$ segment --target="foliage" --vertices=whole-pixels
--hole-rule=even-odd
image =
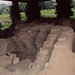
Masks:
[[[75,0],[72,0],[71,5],[71,7],[72,5],[75,10]]]
[[[27,22],[27,18],[25,13],[23,11],[21,14],[22,19],[21,17],[21,21],[25,22],[26,20]]]
[[[0,21],[3,22],[7,22],[11,21],[10,15],[8,14],[4,14],[0,15]],[[9,28],[11,25],[11,23],[4,25],[3,24],[1,29],[3,30]]]
[[[25,12],[25,10],[27,3],[21,2],[19,2],[19,6],[20,12]]]
[[[11,9],[7,8],[3,10],[2,13],[3,14],[9,14],[10,10]]]
[[[50,9],[52,10],[42,10],[41,12],[41,16],[45,18],[52,18],[57,16],[55,13],[56,10],[54,9]],[[11,21],[10,15],[8,14],[2,14],[4,15],[0,15],[0,21]],[[21,13],[21,18],[22,16],[21,21],[27,21],[27,19],[25,13]],[[2,30],[3,30],[10,27],[11,26],[11,22],[10,24],[2,25]],[[75,9],[72,8],[73,14],[73,16],[70,16],[71,19],[75,19]]]
[[[73,11],[73,15],[69,17],[72,19],[75,19],[75,9],[74,8],[70,9]]]
[[[2,13],[2,9],[0,7],[0,16]]]
[[[0,15],[0,21],[11,21],[10,15],[8,14],[4,14]]]
[[[54,9],[50,9],[52,10],[42,10],[41,12],[41,16],[45,18],[52,18],[56,17],[55,11],[57,10]]]
[[[11,5],[1,4],[0,7],[0,15],[3,14],[8,14],[10,10],[11,9],[9,9]]]
[[[39,2],[39,4],[40,10],[53,9],[55,9],[56,4],[57,5],[55,1],[45,1],[43,2]]]

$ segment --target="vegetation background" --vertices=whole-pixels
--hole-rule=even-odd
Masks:
[[[39,2],[39,6],[41,14],[41,17],[48,18],[56,18],[57,16],[57,14],[55,14],[56,10],[56,5],[57,5],[56,1],[47,1],[43,2]],[[2,30],[3,30],[10,27],[12,23],[11,21],[10,14],[10,9],[11,5],[4,4],[0,4],[0,22],[4,22],[6,23],[2,23]],[[21,17],[21,21],[26,22],[24,21],[28,21],[27,20],[25,13],[27,3],[19,2],[19,6]],[[75,0],[72,0],[71,5],[73,8],[71,9],[73,12],[73,16],[70,16],[71,19],[75,19]]]

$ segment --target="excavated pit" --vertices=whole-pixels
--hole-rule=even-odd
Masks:
[[[67,53],[68,51],[69,53],[73,51],[74,53],[74,45],[73,38],[75,41],[74,37],[74,33],[72,28],[70,27],[57,25],[57,26],[52,25],[54,24],[49,24],[45,23],[42,27],[42,25],[38,25],[38,23],[35,27],[35,25],[31,26],[22,27],[20,31],[15,35],[12,37],[5,39],[0,39],[0,75],[51,75],[49,74],[54,75],[56,74],[52,74],[55,73],[55,69],[52,69],[55,67],[55,64],[52,64],[56,61],[58,63],[56,60],[63,58],[64,59],[65,59],[63,55],[62,54],[63,53],[65,53],[65,49]],[[60,58],[56,59],[57,55],[61,55],[60,54],[63,56],[60,56]],[[70,75],[74,75],[72,74],[67,74]],[[61,75],[59,74],[61,73],[57,74],[57,75]],[[73,47],[72,45],[73,43]],[[57,49],[57,53],[56,51]],[[54,70],[54,72],[52,71]],[[75,55],[74,56],[75,58]],[[61,61],[62,63],[62,60]],[[75,60],[74,61],[75,63]],[[64,62],[65,64],[65,61]],[[75,67],[75,64],[74,65]]]
[[[18,58],[19,56],[20,60],[27,59],[29,59],[33,62],[36,58],[37,52],[41,49],[39,48],[43,47],[43,44],[47,37],[50,32],[50,26],[46,27],[47,26],[41,27],[43,26],[33,26],[35,27],[27,28],[22,28],[20,32],[19,32],[17,36],[13,36],[12,38],[8,39],[7,40],[8,44],[7,48],[7,52],[10,52],[16,54]],[[13,48],[13,49],[10,48],[14,47]]]

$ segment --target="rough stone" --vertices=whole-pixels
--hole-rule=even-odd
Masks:
[[[36,47],[35,43],[36,39],[36,36],[38,33],[34,36],[33,34],[36,34],[33,32],[36,32],[35,25],[34,28],[30,27],[30,29],[25,31],[21,36],[20,34],[18,38],[18,35],[14,37],[17,37],[20,41],[18,42],[16,38],[17,45],[18,44],[18,46],[22,45],[24,45],[22,46],[26,48],[27,47],[29,51],[27,55],[26,56],[25,51],[21,53],[21,51],[23,49],[23,48],[21,50],[19,49],[21,48],[20,46],[18,50],[20,51],[19,53],[22,57],[23,54],[25,57],[33,58],[35,55],[36,60],[34,62],[30,62],[33,61],[29,59],[25,60],[24,59],[20,62],[19,62],[16,64],[12,64],[12,63],[7,65],[6,67],[5,65],[6,69],[0,65],[0,75],[75,75],[75,55],[72,51],[72,46],[74,35],[73,35],[74,33],[72,29],[68,27],[64,28],[64,26],[55,26],[50,28],[55,28],[54,29],[54,30],[52,29],[52,32],[47,35],[43,43],[43,47],[41,47],[38,53],[36,52],[35,51],[37,50],[32,51],[34,50],[29,49],[31,48],[33,49],[32,45],[29,44],[33,43],[34,43],[35,47]],[[45,30],[46,26],[39,26],[40,27],[38,27],[40,31],[41,29],[42,34]],[[9,53],[8,56],[11,59],[10,57],[15,58],[14,56]],[[34,39],[32,38],[33,36],[34,38]],[[31,41],[34,40],[34,42]],[[31,45],[30,46],[30,47],[27,46]],[[20,44],[17,43],[22,43]],[[50,47],[52,47],[53,45],[53,48]],[[41,34],[40,36],[42,36]],[[28,44],[26,44],[27,42]],[[36,55],[37,53],[37,57]],[[27,37],[29,38],[26,38]],[[50,51],[49,49],[50,48]],[[13,72],[10,72],[11,71]]]
[[[43,29],[42,28],[38,34],[37,34],[35,43],[37,48],[39,49],[39,48],[43,47],[43,43],[46,39],[50,31],[50,29],[46,28]]]
[[[74,34],[73,31],[74,30],[70,27],[69,27],[66,29],[61,30],[61,34],[62,36],[66,34],[66,35],[72,33],[70,34]]]
[[[43,48],[49,50],[53,48],[53,43],[51,42],[47,43],[45,43],[43,44]]]
[[[7,44],[6,39],[0,39],[0,55],[5,54],[6,54],[7,50]]]
[[[40,53],[46,55],[48,54],[48,50],[43,48],[40,48],[39,54]]]
[[[23,52],[27,51],[27,49],[21,39],[17,37],[14,37],[13,39],[17,45],[17,51]]]
[[[18,51],[17,50],[17,46],[16,42],[12,39],[8,39],[7,42],[8,42],[7,51],[8,52]]]
[[[7,52],[7,55],[13,60],[16,56],[17,55],[9,52]]]
[[[12,63],[12,59],[8,56],[5,55],[1,56],[0,57],[0,66],[5,67],[10,64]]]
[[[60,36],[60,32],[54,32],[50,34],[49,34],[46,40],[50,41],[50,43],[54,44]]]
[[[60,30],[60,26],[54,26],[51,28],[51,32],[61,31]]]
[[[24,70],[29,68],[29,63],[30,65],[31,61],[30,59],[25,59],[21,61],[16,64],[8,64],[10,65],[6,66],[6,70],[7,69],[10,71],[14,71],[18,69],[20,69]]]
[[[13,64],[17,64],[19,62],[19,58],[15,57],[13,60]]]
[[[28,33],[24,35],[21,37],[22,42],[25,44],[25,45],[27,49],[31,50],[32,49],[36,49],[35,42],[36,33]]]
[[[72,47],[73,46],[69,45],[69,43],[73,44],[71,43],[73,42],[65,43],[70,40],[65,40],[69,38],[70,37],[66,37],[66,39],[64,38],[59,38],[57,42],[54,46],[54,49],[53,49],[51,57],[49,62],[50,66],[51,67],[46,68],[37,75],[74,75],[75,73],[74,69],[75,71],[75,55],[71,50],[67,50],[69,49],[68,46]],[[73,38],[72,37],[72,39],[73,39]],[[70,47],[70,49],[71,49],[71,48]]]

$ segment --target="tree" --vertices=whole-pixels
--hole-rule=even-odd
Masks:
[[[9,8],[11,9],[10,12],[10,16],[12,20],[12,24],[11,29],[14,30],[17,22],[20,21],[21,17],[20,18],[20,13],[18,3],[17,1],[12,1],[12,6]]]
[[[55,0],[57,1],[56,12],[58,18],[61,17],[70,18],[68,17],[73,15],[73,14],[71,10],[72,6],[71,8],[71,0]]]
[[[40,10],[37,2],[29,2],[26,7],[25,13],[27,17],[28,21],[35,20],[35,19],[39,19],[40,17]]]

